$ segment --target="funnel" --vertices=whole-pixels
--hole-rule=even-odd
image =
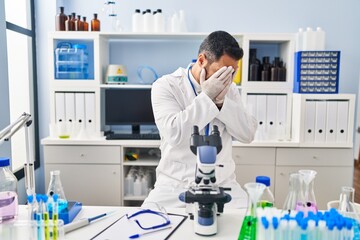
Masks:
[[[316,171],[312,170],[299,170],[300,176],[301,174],[302,179],[306,185],[309,185],[314,179],[317,173]]]
[[[250,199],[252,203],[252,204],[256,204],[259,200],[262,195],[264,190],[265,190],[266,186],[264,184],[260,183],[246,183],[244,186],[246,189],[248,193]]]

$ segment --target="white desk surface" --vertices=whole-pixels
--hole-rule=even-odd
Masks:
[[[218,232],[216,235],[208,237],[200,236],[194,233],[193,226],[193,221],[188,218],[186,220],[174,233],[170,238],[170,240],[202,240],[206,239],[229,240],[236,240],[238,236],[246,210],[247,209],[225,209],[223,214],[218,217]],[[81,211],[74,220],[75,221],[82,218],[92,217],[107,212],[115,211],[117,212],[108,217],[104,218],[92,223],[89,225],[64,235],[66,240],[76,240],[89,239],[93,237],[112,223],[124,214],[125,214],[135,207],[121,207],[83,206]],[[26,219],[27,213],[26,206],[21,205],[19,209],[19,215],[18,219]],[[184,208],[175,208],[171,209],[167,209],[168,213],[174,213],[186,215]]]

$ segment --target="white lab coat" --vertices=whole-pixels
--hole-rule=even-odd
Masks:
[[[232,142],[233,138],[245,143],[249,143],[253,140],[257,125],[255,118],[248,114],[242,103],[240,94],[234,83],[232,84],[224,100],[223,106],[220,111],[214,103],[205,93],[201,93],[201,88],[189,71],[190,78],[198,94],[196,97],[188,78],[188,69],[178,68],[174,73],[161,77],[153,84],[151,97],[155,120],[161,136],[161,159],[156,170],[156,179],[155,187],[150,193],[144,203],[151,202],[156,202],[165,207],[183,207],[186,205],[178,199],[178,195],[182,192],[186,191],[189,184],[195,180],[196,156],[190,151],[190,141],[192,130],[194,125],[198,126],[201,134],[204,134],[206,125],[210,122],[210,132],[213,125],[217,125],[219,129],[222,140],[222,150],[217,156],[217,164],[221,164],[225,167],[216,167],[216,183],[223,187],[231,187],[232,191],[228,193],[232,196],[232,201],[224,206],[229,207],[241,208],[247,206],[247,196],[245,192],[236,181],[235,172],[235,164],[232,158]]]

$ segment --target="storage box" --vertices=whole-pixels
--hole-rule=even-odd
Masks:
[[[295,53],[295,70],[294,77],[295,75],[293,93],[309,93],[314,94],[319,93],[321,94],[338,93],[339,85],[340,56],[340,51],[301,51]]]

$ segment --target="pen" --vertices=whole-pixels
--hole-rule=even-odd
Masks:
[[[75,222],[71,223],[68,224],[64,226],[64,232],[67,233],[72,231],[83,227],[88,225],[92,222],[103,217],[108,216],[114,212],[108,212],[110,213],[105,213],[91,218],[87,218],[81,219]]]
[[[163,228],[162,228],[151,231],[145,232],[138,234],[136,234],[129,236],[129,239],[135,239],[140,237],[144,235],[156,232],[168,229],[172,227],[171,225]]]

